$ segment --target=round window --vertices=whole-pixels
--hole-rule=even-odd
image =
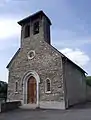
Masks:
[[[35,55],[35,51],[33,50],[32,50],[28,52],[28,59],[33,59]]]

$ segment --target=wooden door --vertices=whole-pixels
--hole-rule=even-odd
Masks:
[[[29,103],[33,103],[31,104],[36,103],[36,81],[34,77],[30,77],[28,81],[28,88],[27,86],[28,90],[28,94],[27,97],[28,95],[27,102]]]

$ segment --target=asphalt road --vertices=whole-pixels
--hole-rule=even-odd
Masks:
[[[79,108],[79,106],[72,108],[71,108],[68,110],[42,110],[38,109],[34,110],[27,110],[19,109],[3,113],[0,113],[0,120],[91,120],[91,106],[89,105],[87,106],[80,106]]]

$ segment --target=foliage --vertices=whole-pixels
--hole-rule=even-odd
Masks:
[[[91,86],[91,76],[87,76],[86,79],[86,84],[89,86]]]
[[[0,81],[0,98],[2,98],[6,99],[7,97],[7,86],[8,86],[6,82]]]

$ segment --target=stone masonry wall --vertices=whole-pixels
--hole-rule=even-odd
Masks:
[[[9,67],[9,76],[8,85],[9,83],[8,90],[8,99],[13,100],[23,100],[23,90],[22,83],[23,83],[22,79],[26,71],[33,70],[37,72],[40,78],[40,101],[60,101],[64,99],[63,81],[62,70],[62,61],[60,53],[57,51],[51,46],[41,39],[40,40],[36,38],[37,37],[39,36],[37,34],[35,37],[35,40],[34,37],[31,40],[27,38],[26,41],[26,45],[25,43],[23,49],[22,47],[19,53],[16,57],[12,62],[10,66]],[[45,93],[45,81],[48,77],[51,81],[51,94]],[[35,50],[35,56],[32,60],[28,59],[27,53],[31,50]],[[15,93],[15,82],[18,81],[18,93]],[[36,39],[36,42],[31,42],[34,41],[35,41]]]

